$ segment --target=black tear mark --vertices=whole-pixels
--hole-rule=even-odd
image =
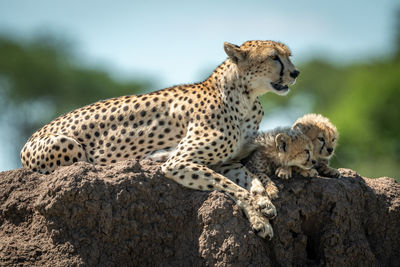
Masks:
[[[281,65],[280,76],[282,77],[284,73],[284,66],[279,56],[277,56],[276,59],[280,64]]]

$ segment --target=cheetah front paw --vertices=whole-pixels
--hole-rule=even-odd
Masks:
[[[251,227],[253,228],[255,233],[259,236],[266,239],[267,237],[270,241],[273,237],[274,233],[273,234],[273,229],[268,220],[268,219],[265,218],[261,216],[251,216],[249,219]]]
[[[278,168],[276,171],[277,178],[278,177],[282,179],[288,179],[292,177],[292,174],[291,169],[282,168]]]
[[[254,201],[253,203],[257,210],[267,217],[268,219],[272,219],[276,217],[277,213],[275,206],[272,203],[268,197],[259,195],[257,196],[253,196]]]

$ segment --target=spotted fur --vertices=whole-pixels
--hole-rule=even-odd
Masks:
[[[257,148],[246,160],[246,165],[253,173],[264,173],[270,176],[275,174],[278,178],[287,179],[292,176],[292,168],[297,167],[298,169],[307,171],[311,169],[316,162],[314,158],[313,149],[313,145],[310,139],[301,132],[287,127],[283,128],[277,128],[271,131],[259,134],[255,139],[254,142]],[[306,174],[308,176],[313,174],[305,172],[303,172],[302,175]]]
[[[234,161],[241,161],[250,172],[256,175],[267,188],[268,195],[272,198],[276,198],[278,192],[274,184],[268,176],[275,175],[280,178],[285,179],[292,177],[292,170],[304,176],[313,176],[318,175],[312,167],[316,163],[313,151],[313,145],[310,139],[301,132],[287,127],[282,128],[280,127],[273,130],[258,134],[254,139],[249,142]],[[226,164],[227,168],[223,165],[217,168],[223,169],[223,174],[244,188],[248,188],[250,185],[249,175],[243,172],[241,168],[232,168],[231,164]]]
[[[160,151],[171,151],[166,162],[162,165],[162,171],[167,177],[189,188],[204,190],[219,190],[229,195],[242,207],[249,218],[252,227],[263,237],[269,236],[270,231],[267,218],[277,214],[258,179],[252,177],[253,187],[248,191],[237,185],[219,173],[209,168],[209,166],[222,163],[234,158],[244,144],[257,132],[263,113],[258,96],[268,92],[285,95],[299,73],[289,59],[290,51],[284,44],[271,41],[249,41],[239,46],[228,43],[223,44],[229,58],[214,70],[211,76],[201,83],[176,86],[147,94],[126,96],[101,101],[73,111],[54,120],[33,134],[21,151],[21,159],[24,167],[43,173],[50,173],[58,167],[72,164],[77,161],[86,161],[96,164],[105,165],[126,159],[139,159]]]
[[[293,128],[301,131],[307,136],[308,136],[313,143],[314,147],[314,153],[316,157],[317,163],[315,167],[318,172],[321,176],[334,177],[340,177],[339,171],[329,166],[329,159],[333,156],[334,152],[339,136],[337,129],[329,120],[329,119],[319,114],[307,114],[300,118],[294,123]]]

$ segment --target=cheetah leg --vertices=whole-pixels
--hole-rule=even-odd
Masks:
[[[261,183],[263,188],[266,192],[270,199],[277,199],[279,191],[274,182],[270,178],[269,176],[263,173],[253,173],[246,168],[246,167],[239,163],[234,163],[230,165],[227,164],[214,168],[217,172],[221,173],[240,186],[245,188],[251,192],[259,190],[259,183],[254,180],[259,180]]]
[[[270,210],[263,212],[269,219],[276,217],[276,210],[274,206],[268,197],[265,189],[262,184],[257,175],[255,175],[239,162],[233,162],[225,164],[217,168],[216,172],[221,173],[229,179],[234,182],[238,185],[248,190],[253,198],[253,203],[261,212],[266,208]]]
[[[21,159],[24,167],[31,169],[38,172],[47,174],[53,172],[57,167],[70,165],[78,161],[87,161],[86,153],[82,145],[72,138],[62,135],[55,135],[43,135],[28,141],[25,145],[21,152]]]
[[[254,174],[257,176],[264,186],[265,190],[270,198],[273,199],[277,199],[278,197],[279,190],[276,185],[270,178],[269,176],[263,173],[256,173],[258,174]]]
[[[268,202],[266,206],[261,207],[260,203],[256,203],[258,199],[251,196],[250,192],[232,182],[224,176],[201,164],[188,160],[178,159],[173,156],[162,165],[162,170],[166,177],[171,179],[185,186],[193,189],[208,190],[218,190],[227,194],[242,208],[249,219],[251,225],[258,235],[264,238],[268,237],[272,239],[273,231],[269,223],[268,219],[263,216],[263,214],[269,217],[274,216],[276,212],[274,206]],[[254,206],[259,205],[260,211]]]

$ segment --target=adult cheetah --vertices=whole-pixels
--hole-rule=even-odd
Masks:
[[[169,178],[189,188],[204,190],[217,190],[227,193],[242,207],[249,218],[252,227],[264,238],[272,233],[267,219],[276,215],[275,208],[269,200],[261,183],[257,178],[240,165],[249,176],[252,185],[249,191],[239,186],[220,174],[210,169],[209,166],[221,164],[235,157],[243,145],[257,132],[263,113],[258,96],[268,92],[284,95],[289,91],[288,86],[294,83],[299,73],[289,59],[291,52],[284,44],[272,41],[248,41],[239,46],[228,43],[223,44],[229,58],[214,70],[211,76],[201,83],[176,86],[147,94],[126,96],[105,100],[77,109],[54,120],[33,134],[21,151],[21,159],[24,167],[43,173],[50,173],[60,166],[70,165],[79,160],[104,165],[130,158],[139,159],[157,151],[175,149],[168,159],[162,166],[162,172]]]

